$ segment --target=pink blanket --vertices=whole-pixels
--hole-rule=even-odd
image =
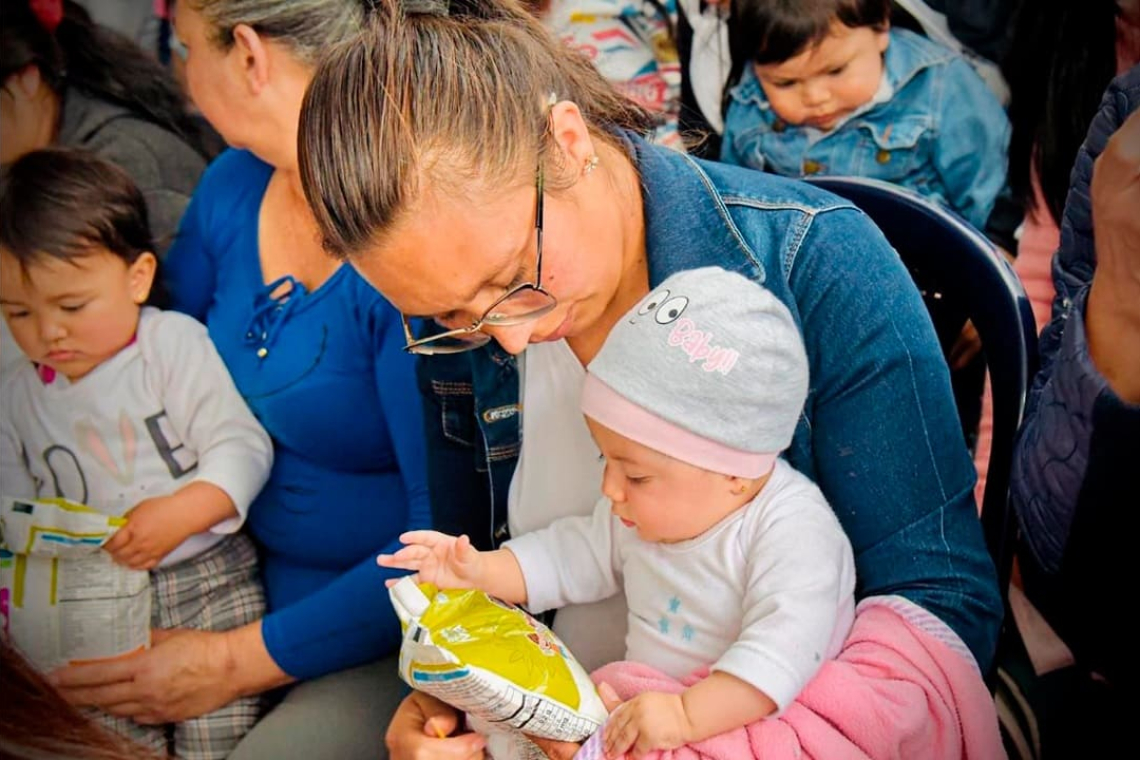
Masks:
[[[974,663],[935,634],[946,627],[925,611],[900,599],[866,599],[860,606],[851,632],[836,660],[827,662],[796,700],[780,715],[694,745],[644,756],[656,760],[773,760],[817,758],[830,760],[898,758],[992,760],[1006,757],[1001,743],[994,703]],[[592,674],[596,683],[608,682],[624,700],[647,690],[676,693],[706,674],[698,672],[681,683],[641,664],[623,662],[605,666]],[[600,731],[578,753],[577,758],[601,758]]]

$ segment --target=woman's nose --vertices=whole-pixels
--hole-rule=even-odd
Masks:
[[[500,344],[503,349],[514,356],[521,353],[527,346],[534,331],[534,322],[511,326],[492,326],[484,325],[482,329]]]

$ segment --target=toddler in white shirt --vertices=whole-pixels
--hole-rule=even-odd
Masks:
[[[64,497],[127,521],[103,548],[122,566],[151,571],[153,627],[227,630],[261,619],[265,606],[253,544],[239,530],[272,465],[272,443],[237,391],[204,327],[189,317],[147,306],[154,290],[157,264],[142,195],[123,170],[84,151],[52,149],[29,153],[7,168],[0,197],[0,309],[26,359],[6,372],[0,385],[0,481],[6,497]],[[174,725],[172,746],[168,746],[166,726],[141,726],[125,719],[101,716],[109,725],[164,755],[223,759],[258,718],[258,698],[244,698],[206,715]]]

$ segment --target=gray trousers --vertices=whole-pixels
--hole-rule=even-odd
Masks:
[[[229,760],[384,760],[388,757],[383,738],[393,713],[408,691],[397,675],[398,656],[393,655],[380,661],[297,684],[289,689],[283,700],[263,717],[229,756]]]

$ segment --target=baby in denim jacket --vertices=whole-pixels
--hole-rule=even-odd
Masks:
[[[969,64],[957,54],[914,33],[889,28],[890,0],[734,0],[729,36],[738,82],[729,93],[721,160],[792,177],[821,174],[871,177],[905,186],[958,213],[977,228],[982,230],[1005,181],[1009,125],[1002,106]]]

